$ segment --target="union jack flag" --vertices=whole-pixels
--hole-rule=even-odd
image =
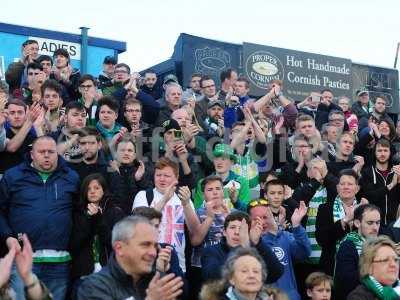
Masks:
[[[161,242],[170,244],[176,247],[183,247],[184,231],[184,218],[183,209],[182,205],[167,205],[163,211],[163,229],[161,232],[161,237],[162,241]]]

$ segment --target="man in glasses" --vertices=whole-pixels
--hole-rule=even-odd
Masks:
[[[106,85],[102,85],[101,87],[103,95],[107,96],[111,95],[119,89],[124,87],[123,86],[129,81],[130,77],[130,72],[131,72],[130,68],[127,64],[123,63],[119,63],[115,65],[111,82],[111,84]]]
[[[203,119],[204,121],[207,116],[208,103],[211,101],[216,100],[217,100],[218,97],[216,93],[216,86],[214,81],[210,76],[206,75],[201,78],[200,83],[201,90],[203,95],[203,99],[197,102],[196,103],[194,110],[195,115],[200,124],[200,125],[203,129],[207,129],[203,123]]]
[[[86,110],[87,114],[87,125],[92,127],[96,126],[96,121],[97,123],[96,117],[98,105],[98,101],[101,97],[101,94],[97,91],[95,78],[89,74],[85,74],[80,77],[79,83],[79,92],[81,96],[78,100],[79,103],[83,104]]]
[[[30,106],[33,102],[40,102],[42,97],[40,89],[42,85],[46,79],[45,73],[43,72],[43,68],[38,62],[34,62],[27,65],[27,82],[23,84],[22,89],[22,94],[24,98],[24,102]]]
[[[307,208],[304,202],[300,202],[299,208],[295,209],[291,217],[292,227],[292,232],[284,231],[279,228],[272,213],[271,209],[264,199],[258,200],[250,201],[248,208],[249,214],[252,222],[257,222],[261,224],[262,230],[262,234],[261,238],[268,246],[272,248],[280,262],[284,267],[283,275],[276,281],[275,286],[285,291],[291,300],[301,300],[300,295],[298,291],[293,267],[295,262],[301,262],[307,259],[311,253],[311,246],[305,230],[301,225],[301,221],[307,212]]]
[[[358,286],[359,282],[359,257],[365,240],[373,237],[377,237],[380,229],[380,211],[378,207],[372,204],[366,204],[358,206],[354,211],[354,225],[357,230],[347,234],[340,245],[336,255],[335,273],[334,282],[336,299],[347,299],[348,294]]]

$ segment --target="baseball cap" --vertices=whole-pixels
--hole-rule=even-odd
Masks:
[[[237,159],[232,148],[229,145],[225,144],[217,144],[214,149],[213,151],[213,155],[216,157],[229,157],[229,159],[236,163]]]
[[[209,109],[216,105],[221,106],[219,107],[224,108],[224,103],[222,101],[216,100],[211,101],[209,102],[207,108],[208,106],[208,110]]]
[[[369,94],[369,92],[370,91],[366,90],[362,89],[364,90],[358,90],[357,93],[358,98],[359,97],[365,94]]]
[[[169,74],[165,76],[163,80],[163,84],[167,84],[167,83],[172,81],[176,83],[179,83],[177,77],[173,74]]]
[[[166,132],[172,129],[177,130],[181,130],[181,128],[178,122],[174,119],[168,119],[162,123],[162,128],[163,126],[164,130],[161,135],[163,136],[165,132]]]

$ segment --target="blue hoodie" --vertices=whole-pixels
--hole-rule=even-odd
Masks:
[[[275,286],[285,291],[291,300],[300,300],[301,298],[297,290],[297,286],[293,266],[295,261],[303,261],[308,258],[311,253],[311,246],[305,230],[301,225],[293,228],[293,232],[283,231],[279,230],[276,235],[269,233],[263,235],[262,240],[267,243],[267,245],[271,247],[280,262],[284,267],[283,275],[279,278],[275,284]]]

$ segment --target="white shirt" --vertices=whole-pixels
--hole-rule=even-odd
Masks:
[[[166,204],[161,212],[162,213],[162,217],[159,229],[159,235],[158,242],[171,244],[177,252],[180,266],[183,272],[186,272],[185,257],[185,244],[186,244],[184,232],[184,220],[185,220],[182,203],[175,192],[171,199]],[[140,191],[135,197],[132,209],[142,206],[148,207],[148,204],[146,196],[146,191]],[[154,197],[150,206],[153,207],[162,200],[163,196],[156,188],[153,189]],[[194,209],[192,201],[189,202],[193,210]]]

